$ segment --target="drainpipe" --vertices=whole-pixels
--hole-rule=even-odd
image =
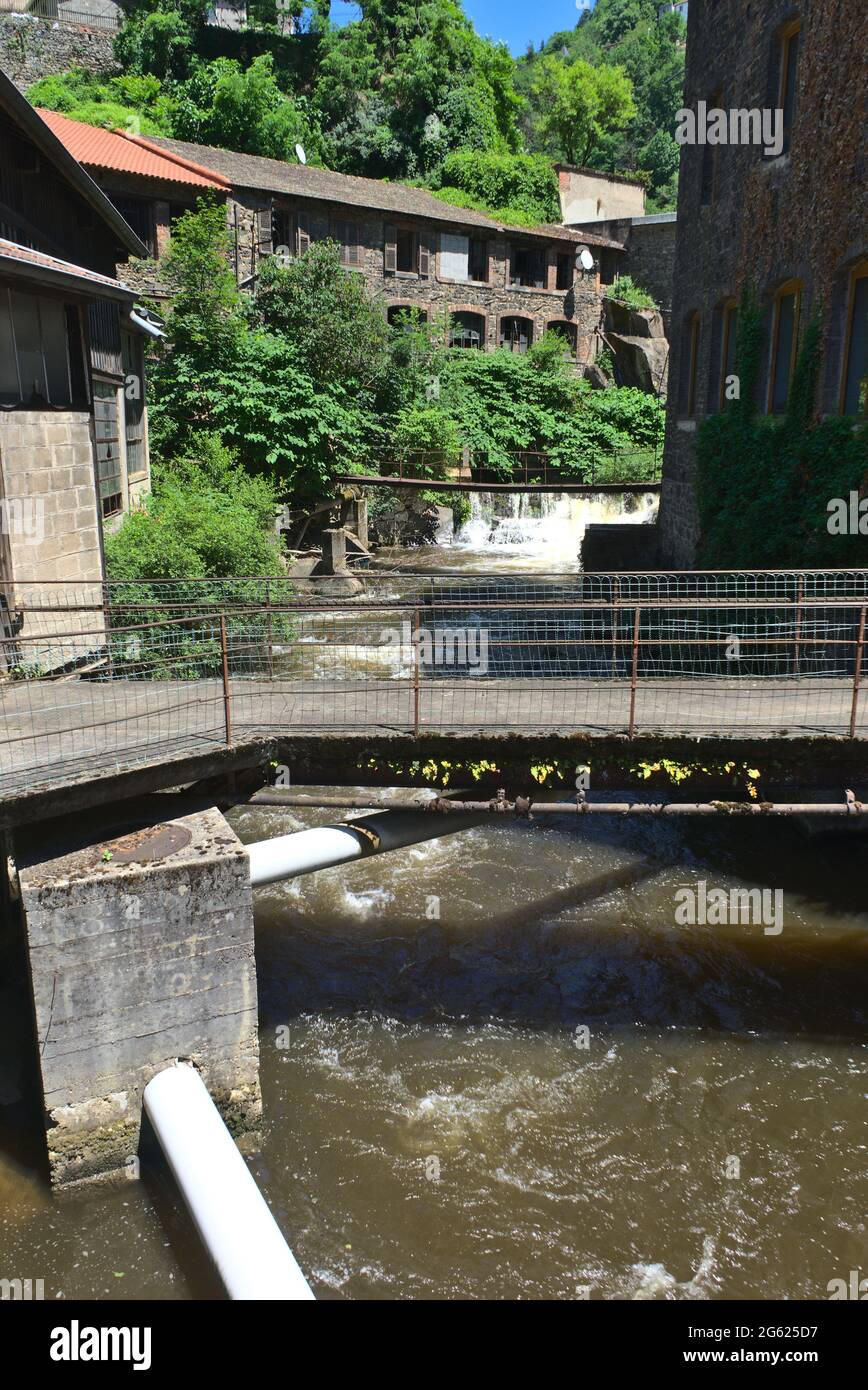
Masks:
[[[159,1072],[144,1089],[143,1105],[196,1227],[231,1300],[314,1300],[314,1295],[197,1071],[183,1062]]]
[[[476,813],[455,813],[442,818],[424,810],[378,813],[343,825],[310,829],[251,844],[246,847],[249,856],[251,883],[255,886],[271,883],[388,851],[407,847],[481,824],[489,817]]]

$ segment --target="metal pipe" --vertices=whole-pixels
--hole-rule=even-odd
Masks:
[[[535,802],[530,798],[517,797],[514,801],[498,796],[486,801],[448,800],[432,795],[426,801],[404,802],[408,808],[418,808],[420,817],[427,818],[433,813],[455,814],[471,816],[477,825],[493,814],[513,814],[521,818],[542,815],[598,814],[715,815],[868,815],[868,805],[857,800],[849,790],[844,800],[833,802],[775,803],[767,801],[748,802],[719,799],[703,803],[617,801],[594,802],[578,799],[567,802]],[[380,802],[376,792],[371,795],[325,796],[259,791],[245,805],[273,808],[330,808],[363,809]],[[304,831],[281,839],[298,840],[315,831]],[[247,849],[258,849],[278,842],[266,841]],[[391,804],[398,810],[402,803],[392,800]],[[628,798],[631,793],[615,793]],[[398,848],[396,844],[383,848]],[[367,820],[356,824],[367,825]]]
[[[146,1086],[142,1103],[198,1232],[231,1300],[314,1300],[313,1293],[197,1071],[182,1062],[158,1073]]]
[[[479,813],[455,815],[447,825],[430,815],[427,810],[376,814],[339,826],[328,826],[301,831],[248,845],[251,883],[256,887],[384,852],[407,847],[478,825],[485,817]]]

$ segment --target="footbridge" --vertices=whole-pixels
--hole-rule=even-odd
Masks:
[[[864,681],[868,570],[512,575],[404,574],[368,570],[356,573],[353,593],[336,596],[314,581],[268,578],[6,586],[0,607],[0,826],[277,761],[288,764],[294,781],[376,782],[375,764],[386,759],[391,783],[434,760],[488,769],[498,781],[508,768],[555,756],[641,759],[758,756],[780,765],[808,746],[816,763],[845,770],[868,766],[868,701]]]

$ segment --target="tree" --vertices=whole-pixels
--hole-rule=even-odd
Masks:
[[[605,64],[595,67],[581,59],[569,64],[550,54],[540,64],[531,89],[531,100],[538,114],[538,130],[553,152],[571,163],[585,163],[604,135],[623,129],[635,114],[631,82],[624,69]]]
[[[210,63],[194,62],[188,79],[176,87],[174,94],[173,134],[180,139],[296,162],[295,145],[300,142],[313,163],[320,155],[320,135],[305,98],[291,99],[281,91],[275,78],[272,54],[262,54],[254,59],[245,70],[236,59],[219,58]]]

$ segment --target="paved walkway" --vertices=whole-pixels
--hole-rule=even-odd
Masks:
[[[394,680],[231,680],[230,713],[233,742],[284,735],[432,732],[460,736],[581,734],[602,736],[629,731],[631,692],[626,680],[439,680],[421,683],[417,698],[411,682]],[[227,742],[222,682],[210,679],[190,682],[69,680],[21,682],[0,689],[0,799],[67,784],[223,747]],[[640,734],[778,739],[849,736],[853,685],[846,680],[714,680],[688,681],[640,680],[635,693],[634,732]],[[868,690],[861,691],[856,737],[868,738]]]

